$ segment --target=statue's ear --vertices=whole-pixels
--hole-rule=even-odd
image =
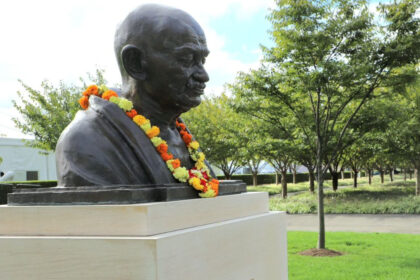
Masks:
[[[127,45],[125,46],[124,46],[121,52],[122,61],[124,68],[126,71],[128,75],[137,80],[144,80],[146,77],[146,75],[144,67],[145,64],[143,54],[141,50],[137,47],[132,45]]]

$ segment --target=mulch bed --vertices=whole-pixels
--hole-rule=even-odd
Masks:
[[[326,249],[320,249],[313,248],[298,253],[301,255],[307,256],[322,257],[334,257],[343,255],[343,253],[337,251]]]

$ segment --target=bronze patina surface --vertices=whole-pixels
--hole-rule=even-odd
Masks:
[[[91,96],[88,109],[77,113],[75,118],[63,132],[56,147],[56,156],[58,183],[57,188],[18,190],[8,195],[8,203],[16,205],[75,204],[95,204],[134,203],[183,199],[198,197],[197,192],[190,186],[177,182],[147,136],[117,105],[95,96]],[[175,122],[181,114],[200,104],[205,85],[209,78],[204,66],[206,57],[209,53],[204,32],[198,23],[188,14],[178,9],[152,4],[141,6],[130,13],[120,25],[115,34],[114,48],[122,78],[122,88],[118,90],[119,95],[133,102],[135,111],[147,118],[160,129],[160,137],[166,141],[170,152],[181,161],[181,165],[189,169],[194,166],[186,146],[175,126]],[[240,181],[221,181],[219,195],[246,192],[246,185]],[[216,177],[207,162],[211,174]]]

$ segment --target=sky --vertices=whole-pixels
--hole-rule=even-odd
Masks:
[[[210,78],[206,90],[207,95],[217,95],[221,93],[225,83],[233,82],[238,71],[247,71],[258,66],[261,55],[260,44],[269,46],[271,42],[268,32],[270,25],[266,18],[270,7],[273,7],[274,0],[215,0],[211,1],[187,0],[134,1],[130,0],[108,1],[90,1],[86,0],[54,1],[39,0],[35,1],[13,0],[15,1],[2,1],[0,5],[0,21],[2,40],[0,47],[0,137],[23,138],[31,137],[21,133],[14,125],[11,117],[19,117],[12,104],[12,100],[17,100],[17,90],[25,94],[19,83],[18,78],[31,87],[39,90],[42,80],[48,80],[56,85],[60,81],[77,84],[79,77],[86,77],[87,72],[93,73],[97,67],[103,69],[110,86],[121,82],[113,48],[113,38],[116,27],[130,11],[144,3],[157,3],[179,8],[191,14],[199,23],[205,32],[210,53],[205,66]]]

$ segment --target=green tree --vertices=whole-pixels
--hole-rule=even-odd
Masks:
[[[233,173],[239,169],[244,164],[244,160],[242,150],[242,144],[237,137],[240,125],[240,117],[228,106],[229,100],[228,96],[223,94],[218,97],[204,99],[199,106],[183,114],[182,116],[192,133],[196,138],[210,163],[220,169],[223,173],[226,179],[230,179]]]
[[[400,160],[411,163],[414,167],[416,171],[416,194],[420,196],[420,133],[418,128],[420,127],[420,78],[418,75],[415,83],[404,88],[399,89],[402,98],[399,103],[400,107],[398,117],[394,119],[389,130],[387,130],[384,138],[389,148],[393,155],[398,155]],[[396,88],[391,91],[395,93]]]
[[[33,135],[35,139],[26,143],[31,146],[46,151],[54,151],[59,137],[64,128],[70,123],[76,113],[80,108],[78,101],[87,85],[91,83],[100,84],[106,84],[103,74],[104,70],[96,70],[95,76],[88,73],[88,80],[81,79],[81,85],[68,85],[62,82],[57,86],[53,86],[50,82],[46,81],[41,83],[42,90],[37,90],[31,87],[19,80],[23,87],[24,92],[18,91],[18,99],[13,101],[13,105],[20,115],[20,118],[13,118],[16,125],[24,134]]]
[[[267,161],[268,155],[270,152],[271,139],[264,129],[265,123],[258,119],[254,118],[250,118],[242,114],[238,114],[241,118],[241,125],[238,131],[237,138],[242,145],[241,152],[242,156],[252,175],[253,179],[253,184],[255,187],[258,183],[257,181],[260,170],[264,161]]]
[[[366,102],[375,96],[375,91],[389,82],[410,82],[414,75],[390,75],[395,68],[418,61],[419,55],[419,22],[415,15],[419,5],[417,1],[404,0],[381,6],[384,25],[379,27],[368,9],[366,1],[333,0],[307,1],[277,0],[277,8],[273,10],[269,18],[273,25],[271,33],[276,46],[264,49],[266,62],[259,70],[239,76],[239,83],[246,84],[242,96],[248,95],[248,99],[267,99],[267,107],[276,106],[280,109],[288,109],[281,114],[291,116],[309,140],[311,130],[317,140],[307,142],[316,153],[316,163],[318,190],[318,209],[319,227],[318,248],[325,248],[325,230],[323,194],[324,177],[329,165],[346,146],[346,136],[360,110]],[[282,127],[284,123],[280,124],[278,118],[273,117],[275,126]]]

